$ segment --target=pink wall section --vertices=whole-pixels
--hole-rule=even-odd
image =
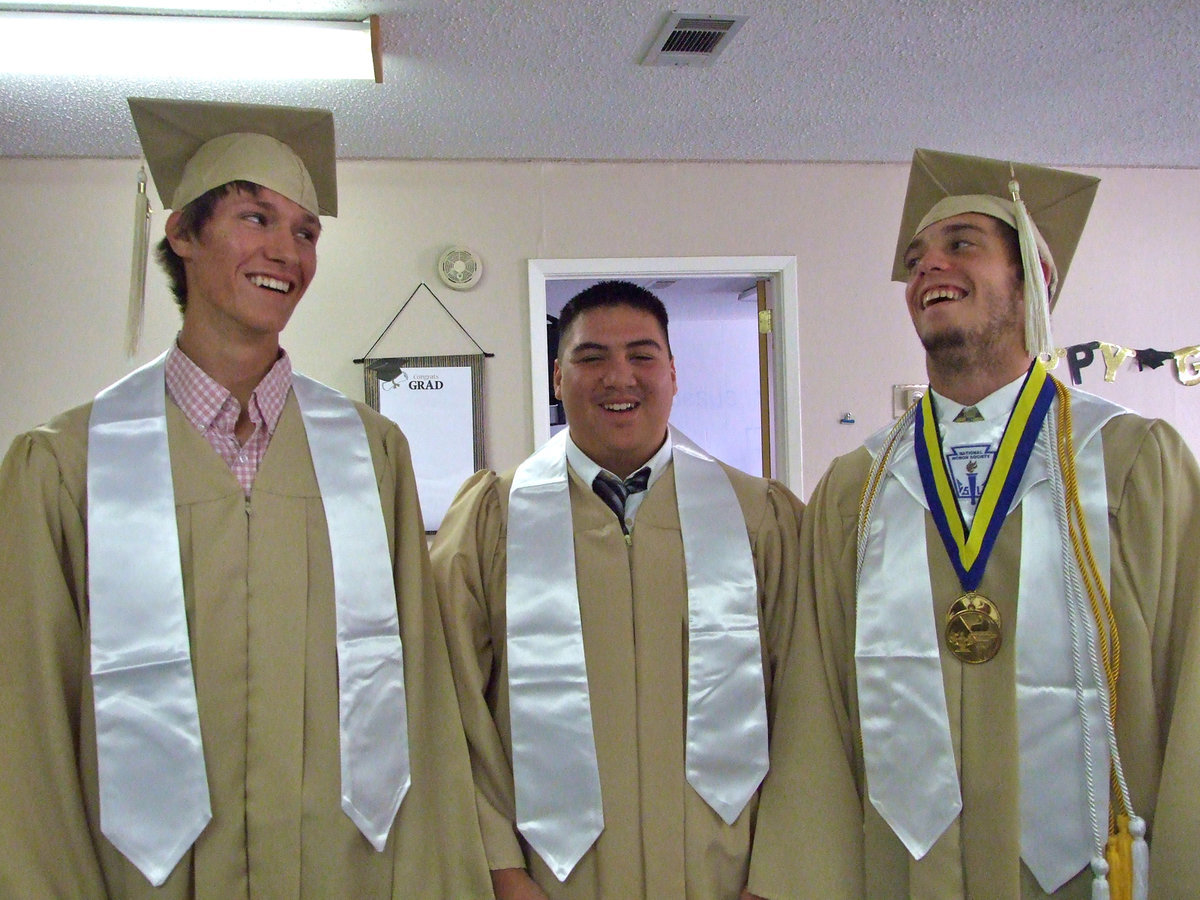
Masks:
[[[532,449],[526,268],[530,258],[761,255],[793,255],[798,259],[804,477],[797,491],[806,496],[835,454],[850,450],[891,417],[891,384],[924,381],[923,358],[904,313],[901,287],[887,280],[907,174],[906,165],[348,161],[340,163],[340,218],[325,222],[318,276],[285,335],[285,344],[303,371],[361,398],[361,370],[350,361],[361,354],[418,284],[425,281],[484,348],[497,354],[485,366],[487,464],[498,469],[514,465]],[[121,349],[129,266],[135,160],[0,160],[0,355],[0,443],[90,395],[131,368]],[[1197,287],[1200,283],[1200,170],[1090,170],[1104,181],[1065,288],[1055,327],[1059,344],[1101,340],[1128,347],[1172,350],[1200,343]],[[1170,419],[1200,452],[1200,387],[1182,387],[1171,365],[1140,373],[1128,362],[1109,385],[1099,364],[1084,372],[1084,387],[1143,412]],[[379,349],[388,355],[429,355],[474,350],[435,304],[408,309]],[[162,277],[151,264],[145,337],[135,363],[146,362],[166,346],[179,324]],[[437,254],[450,244],[465,244],[482,255],[486,272],[476,289],[459,294],[439,285],[434,270]],[[163,216],[156,212],[151,232],[160,236]],[[847,411],[856,424],[838,424]]]

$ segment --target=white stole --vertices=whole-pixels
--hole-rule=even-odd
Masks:
[[[161,885],[211,818],[183,592],[173,484],[166,424],[165,353],[96,396],[89,425],[88,466],[88,546],[91,658],[96,721],[102,833],[156,886]],[[365,430],[354,406],[340,394],[301,375],[292,376],[326,513],[334,574],[339,668],[343,808],[377,850],[381,850],[410,779],[402,661],[390,551]]]
[[[869,798],[914,858],[921,859],[962,809],[942,676],[941,645],[930,581],[925,519],[927,505],[910,436],[898,440],[880,485],[865,542],[860,552],[855,656],[864,757]],[[1044,889],[1051,892],[1087,865],[1094,852],[1083,728],[1076,697],[1074,655],[1090,636],[1068,625],[1063,567],[1076,565],[1066,536],[1059,532],[1049,478],[1055,452],[1044,426],[1011,507],[1023,504],[1021,562],[1015,642],[1021,781],[1022,857]],[[1090,395],[1072,392],[1077,477],[1092,547],[1106,585],[1110,576],[1108,513],[1101,426],[1125,410]],[[1084,675],[1092,779],[1107,802],[1108,755],[1099,687],[1089,669]],[[866,442],[873,456],[881,452],[885,431]],[[1057,545],[1063,552],[1046,552]]]
[[[155,886],[160,886],[211,818],[185,611],[173,485],[166,428],[164,354],[96,396],[89,424],[87,467],[88,513],[88,568],[92,681],[95,711],[101,831]]]
[[[518,467],[510,492],[507,540],[507,648],[513,764],[518,829],[559,880],[564,880],[602,831],[604,824],[580,617],[564,429]],[[757,605],[757,581],[744,516],[721,465],[672,428],[674,474],[687,575],[689,619],[688,698],[686,767],[688,782],[728,824],[737,818],[767,772],[767,724]]]

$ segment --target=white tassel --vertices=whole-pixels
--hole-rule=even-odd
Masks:
[[[1049,298],[1034,231],[1034,227],[1026,206],[1020,196],[1020,186],[1015,178],[1008,183],[1014,204],[1023,269],[1026,324],[1025,342],[1027,351],[1032,355],[1047,359],[1054,353],[1053,337],[1051,332]]]
[[[1092,900],[1109,900],[1110,892],[1107,878],[1109,867],[1107,862],[1102,856],[1093,858],[1091,865],[1093,876],[1092,891],[1091,896]]]
[[[133,242],[131,263],[130,286],[125,334],[125,350],[128,358],[132,358],[138,350],[144,318],[144,302],[146,271],[148,252],[150,208],[147,193],[147,183],[145,167],[139,169],[137,195],[135,201]]]
[[[1149,900],[1149,854],[1148,845],[1145,840],[1146,824],[1144,819],[1132,815],[1129,820],[1129,831],[1133,839],[1132,851],[1133,873],[1133,900]]]

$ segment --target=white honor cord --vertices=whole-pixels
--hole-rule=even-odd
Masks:
[[[1104,854],[1107,835],[1107,814],[1101,822],[1098,789],[1093,776],[1093,750],[1085,696],[1084,667],[1080,652],[1081,638],[1085,641],[1105,716],[1108,710],[1106,683],[1098,669],[1095,639],[1089,627],[1091,620],[1090,610],[1081,610],[1083,592],[1077,563],[1068,540],[1059,540],[1066,591],[1077,711],[1082,724],[1084,771],[1095,854],[1091,863],[1094,879],[1103,882],[1107,891],[1107,864]],[[1060,536],[1070,534],[1064,482],[1058,452],[1058,430],[1056,416],[1048,415],[1045,422],[1047,438],[1043,447],[1051,481],[1051,490]]]
[[[1144,840],[1145,822],[1135,815],[1117,744],[1108,683],[1098,650],[1098,629],[1104,625],[1095,621],[1090,603],[1085,599],[1077,560],[1070,550],[1069,527],[1065,486],[1057,447],[1058,425],[1055,417],[1047,416],[1047,461],[1052,484],[1056,515],[1062,536],[1063,569],[1066,583],[1077,701],[1083,728],[1087,786],[1096,851],[1092,864],[1094,900],[1108,895],[1106,849],[1108,826],[1107,784],[1104,791],[1105,803],[1100,802],[1099,791],[1092,776],[1092,752],[1084,692],[1083,663],[1078,654],[1078,632],[1082,631],[1087,643],[1088,662],[1101,704],[1105,739],[1118,790],[1129,817],[1129,828],[1134,841],[1134,900],[1145,900],[1148,896],[1148,861]]]

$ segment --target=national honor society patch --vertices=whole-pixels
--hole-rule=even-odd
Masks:
[[[960,500],[969,500],[972,505],[977,505],[981,495],[996,454],[990,443],[970,443],[947,447],[946,457],[947,465],[952,477],[956,497]]]

